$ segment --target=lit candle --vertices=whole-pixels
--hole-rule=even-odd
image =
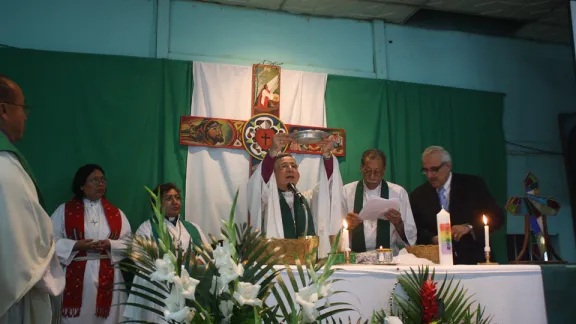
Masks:
[[[342,251],[346,252],[349,251],[350,251],[349,242],[349,235],[348,226],[346,220],[344,220],[343,223],[343,228],[341,238],[342,245],[341,243]]]
[[[484,227],[485,241],[485,250],[489,251],[490,250],[489,233],[489,228],[487,219],[485,215],[483,215],[483,221],[485,225]]]

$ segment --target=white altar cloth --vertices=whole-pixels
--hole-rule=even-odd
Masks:
[[[472,300],[478,301],[486,310],[486,314],[492,315],[492,324],[511,324],[515,323],[532,324],[546,324],[547,320],[541,271],[540,267],[536,265],[496,265],[492,266],[470,265],[442,266],[436,265],[429,268],[435,268],[436,273],[435,280],[442,280],[447,272],[449,276],[454,276],[456,280],[460,280],[469,294],[474,294]],[[349,292],[331,297],[330,302],[348,302],[359,311],[342,313],[337,316],[347,321],[349,315],[353,322],[361,316],[365,320],[370,318],[374,310],[389,309],[389,299],[397,277],[412,267],[417,271],[418,266],[376,265],[337,265],[342,270],[336,271],[332,278],[344,279],[332,285],[334,290],[341,290]],[[286,283],[290,286],[286,272],[282,270],[281,275]],[[321,300],[318,305],[323,305]]]

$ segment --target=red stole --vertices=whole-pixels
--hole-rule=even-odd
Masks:
[[[87,260],[81,261],[72,261],[66,270],[66,284],[63,295],[62,317],[79,317],[82,304],[84,277]],[[114,277],[114,267],[112,266],[110,258],[100,259],[96,307],[96,317],[108,318],[112,302]],[[85,210],[83,200],[74,198],[65,204],[65,228],[67,238],[75,240],[81,240],[85,239],[84,220],[84,214]],[[120,210],[111,204],[103,197],[101,200],[107,221],[111,232],[108,239],[113,240],[117,240],[120,236],[122,225],[122,221]],[[87,255],[86,252],[78,252],[76,257],[82,257]],[[101,255],[108,255],[105,251]]]

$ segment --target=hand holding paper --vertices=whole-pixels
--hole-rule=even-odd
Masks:
[[[399,200],[394,198],[390,199],[385,199],[377,196],[369,197],[358,216],[363,220],[374,220],[381,219],[388,220],[384,215],[388,210],[393,209],[399,211],[400,209],[400,205]]]

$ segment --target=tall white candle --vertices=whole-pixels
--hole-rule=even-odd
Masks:
[[[489,228],[486,216],[484,214],[483,216],[483,221],[485,225],[484,227],[485,241],[485,249],[486,251],[490,251],[489,233]]]
[[[341,242],[342,242],[341,246],[341,250],[347,252],[345,251],[350,251],[349,240],[349,235],[348,226],[346,220],[344,220],[343,223],[343,228],[341,238]]]

